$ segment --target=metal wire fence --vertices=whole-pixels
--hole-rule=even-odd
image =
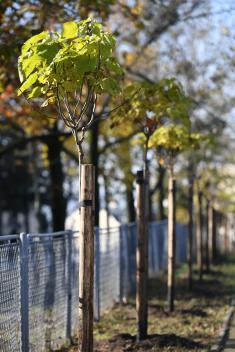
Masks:
[[[7,352],[42,352],[48,350],[57,350],[70,341],[76,334],[79,322],[78,315],[79,290],[78,286],[79,266],[79,235],[70,231],[50,234],[24,234],[12,236],[0,236],[0,351]],[[95,229],[95,270],[94,305],[95,319],[99,319],[101,315],[115,303],[135,292],[135,278],[136,224],[126,224],[119,228],[101,229]],[[166,267],[167,257],[167,221],[159,223],[149,223],[149,274],[154,275],[160,270]],[[187,232],[185,225],[177,225],[177,241],[176,250],[178,263],[184,262],[186,258]]]
[[[3,352],[17,352],[21,350],[21,332],[20,327],[21,322],[20,315],[21,317],[20,296],[20,248],[18,238],[14,236],[10,236],[12,237],[11,243],[7,238],[2,242],[0,250],[0,350]]]

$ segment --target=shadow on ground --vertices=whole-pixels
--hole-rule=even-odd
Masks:
[[[156,349],[160,350],[163,348],[171,348],[175,347],[184,349],[197,350],[203,348],[202,345],[190,339],[185,338],[178,336],[174,334],[160,334],[162,335],[157,334],[149,335],[147,339],[143,341],[136,342],[136,336],[128,334],[118,334],[111,338],[106,343],[102,342],[98,343],[95,349],[96,352],[107,351],[113,352],[130,351],[152,351]]]

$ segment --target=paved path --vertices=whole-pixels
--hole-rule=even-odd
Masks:
[[[233,316],[232,320],[230,324],[229,333],[225,346],[225,349],[224,347],[223,352],[235,352],[235,314],[233,314]]]

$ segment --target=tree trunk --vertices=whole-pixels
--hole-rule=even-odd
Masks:
[[[205,260],[206,272],[208,273],[210,270],[210,263],[209,246],[210,228],[210,201],[208,200],[206,200],[206,231],[205,248]]]
[[[229,226],[228,222],[228,218],[225,214],[223,218],[224,228],[224,254],[227,254],[229,251],[229,235],[228,230]]]
[[[193,207],[194,185],[194,178],[190,171],[188,172],[190,172],[188,180],[189,180],[188,197],[188,215],[189,219],[188,224],[188,257],[188,286],[189,290],[192,290],[193,280]]]
[[[209,247],[208,245],[209,253],[209,264],[210,266],[213,265],[213,209],[211,203],[209,203],[208,214],[208,237]]]
[[[79,352],[93,352],[93,300],[94,278],[94,200],[94,167],[89,164],[83,164],[81,167],[81,184],[80,207],[80,241],[79,264],[79,325],[78,342]]]
[[[198,198],[197,211],[197,222],[196,226],[197,242],[197,264],[199,268],[199,279],[202,280],[203,276],[203,247],[202,228],[202,192],[200,191],[198,191],[197,198]]]
[[[41,208],[42,204],[39,186],[40,184],[39,177],[40,169],[39,171],[38,159],[34,157],[32,157],[38,153],[39,153],[36,142],[32,142],[29,144],[30,152],[30,161],[32,165],[33,169],[33,184],[34,196],[33,207],[37,220],[38,224],[37,231],[40,232],[48,232],[48,224],[46,220],[45,214],[42,213]],[[52,204],[51,207],[52,209]]]
[[[105,174],[103,177],[104,181],[105,197],[105,208],[107,215],[107,221],[106,226],[109,232],[110,227],[109,216],[110,215],[109,204],[110,197],[109,192],[108,182],[108,178]]]
[[[147,209],[148,205],[148,185],[144,176],[143,171],[138,171],[137,174],[137,213],[136,211],[137,219],[137,240],[136,263],[137,268],[136,273],[136,301],[137,323],[137,341],[139,341],[147,338],[147,325],[148,307],[147,290],[148,268],[148,213]]]
[[[159,189],[158,202],[158,206],[159,214],[158,218],[160,221],[165,219],[166,217],[164,210],[163,202],[165,197],[164,180],[166,172],[165,168],[163,168],[160,164],[159,169]]]
[[[27,234],[28,233],[30,232],[29,225],[29,207],[27,194],[24,200],[24,207],[23,211],[24,219],[24,230]]]
[[[174,311],[175,288],[175,242],[176,216],[175,200],[176,190],[176,183],[174,177],[173,168],[169,169],[168,192],[168,308],[170,312]]]
[[[51,203],[52,213],[53,231],[59,231],[64,230],[65,219],[66,215],[66,202],[63,193],[63,187],[64,177],[61,158],[61,143],[58,137],[56,136],[47,140],[49,167],[50,172],[51,186]],[[57,130],[57,128],[54,129]]]
[[[91,134],[90,153],[90,161],[92,165],[94,165],[96,170],[95,175],[94,183],[95,191],[95,198],[96,202],[95,213],[94,222],[95,220],[95,226],[99,227],[99,217],[100,205],[99,188],[99,184],[98,180],[99,174],[99,156],[100,156],[98,147],[99,137],[99,124],[97,121],[93,126],[91,130]]]
[[[152,199],[153,197],[153,193],[152,195],[149,191],[148,194],[148,220],[149,222],[154,221],[153,207],[153,203]]]
[[[126,187],[126,196],[127,202],[128,218],[128,222],[130,223],[135,222],[136,218],[136,214],[135,210],[134,199],[132,185]]]
[[[215,264],[216,264],[217,250],[217,212],[213,207],[213,213],[212,217],[213,221],[212,228],[212,263]]]

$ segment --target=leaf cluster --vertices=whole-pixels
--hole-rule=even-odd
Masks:
[[[190,103],[190,99],[186,96],[180,83],[174,78],[163,79],[155,83],[143,82],[135,82],[132,84],[125,87],[123,92],[126,102],[112,118],[112,123],[111,127],[120,126],[124,126],[129,123],[135,128],[138,126],[140,131],[144,132],[147,135],[151,135],[155,130],[157,128],[169,120],[176,122],[180,122],[187,126],[190,124],[188,113]]]
[[[149,147],[157,147],[162,148],[166,151],[174,152],[174,154],[191,149],[196,150],[200,145],[200,141],[203,137],[198,133],[190,133],[189,129],[185,126],[181,125],[175,125],[171,124],[166,126],[162,126],[154,132],[149,141]]]
[[[18,62],[19,73],[22,84],[18,92],[19,95],[30,89],[28,96],[29,98],[46,97],[47,99],[44,104],[54,103],[58,94],[64,97],[66,93],[74,92],[83,86],[92,87],[92,92],[96,94],[106,93],[111,94],[116,94],[120,92],[119,84],[115,77],[122,74],[122,70],[117,60],[113,56],[113,51],[115,47],[115,39],[111,33],[104,31],[101,24],[90,19],[78,22],[70,22],[64,23],[62,32],[50,32],[44,31],[32,37],[24,43]]]

